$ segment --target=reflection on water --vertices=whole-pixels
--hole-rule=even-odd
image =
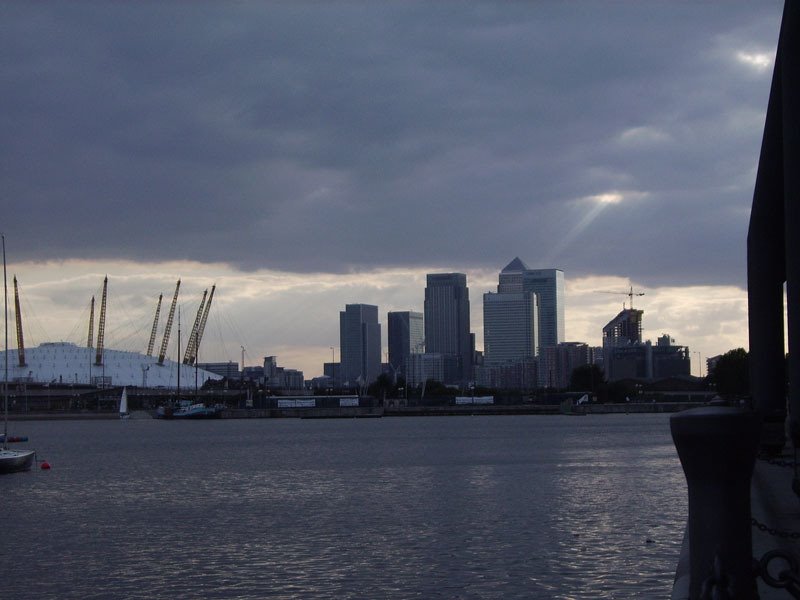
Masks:
[[[256,420],[196,423],[163,421],[25,423],[26,432],[54,470],[7,476],[2,479],[5,545],[0,547],[6,595],[17,598],[601,598],[664,597],[669,594],[685,521],[685,485],[664,415],[612,415],[581,417],[470,417],[316,421]]]

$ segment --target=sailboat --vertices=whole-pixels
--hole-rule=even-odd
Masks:
[[[126,419],[130,418],[130,414],[128,408],[128,404],[126,387],[123,387],[123,390],[121,396],[119,408],[119,413],[120,419]]]
[[[5,368],[3,384],[4,412],[4,428],[2,446],[0,450],[0,474],[31,470],[35,457],[35,450],[13,450],[8,448],[9,437],[8,432],[8,305],[5,246],[5,238],[2,234],[3,267],[4,285],[4,303],[5,337],[4,348]]]

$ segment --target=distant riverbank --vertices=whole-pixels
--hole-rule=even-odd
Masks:
[[[529,415],[549,415],[568,414],[578,416],[591,414],[664,413],[672,413],[705,405],[697,402],[650,402],[644,403],[593,404],[566,407],[556,404],[486,405],[414,406],[308,408],[242,409],[224,409],[221,416],[224,419],[273,418],[370,418],[416,416]],[[8,419],[19,421],[48,420],[99,420],[118,419],[118,413],[82,411],[80,412],[47,412],[10,414]],[[147,418],[151,415],[144,411],[139,411],[134,417]]]

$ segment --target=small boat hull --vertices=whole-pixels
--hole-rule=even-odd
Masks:
[[[0,452],[0,474],[28,471],[32,468],[35,456],[34,450],[14,450],[2,449]]]
[[[219,410],[215,407],[207,407],[201,404],[199,405],[193,405],[189,407],[175,411],[172,416],[173,419],[209,419],[220,418],[221,415]]]
[[[218,406],[208,407],[202,404],[196,404],[192,405],[184,405],[179,407],[169,406],[163,406],[158,408],[154,416],[161,419],[216,419],[221,417],[221,411]]]

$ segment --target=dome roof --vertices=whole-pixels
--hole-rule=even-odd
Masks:
[[[159,366],[157,357],[149,356],[136,352],[107,349],[103,351],[102,365],[95,365],[96,348],[82,347],[66,342],[42,343],[39,347],[25,348],[25,366],[19,366],[18,350],[8,349],[9,382],[24,380],[36,382],[63,384],[78,383],[87,384],[104,381],[105,385],[177,388],[179,368],[181,387],[194,385],[196,376],[200,386],[208,379],[219,380],[221,376],[207,371],[166,359],[163,364]]]

